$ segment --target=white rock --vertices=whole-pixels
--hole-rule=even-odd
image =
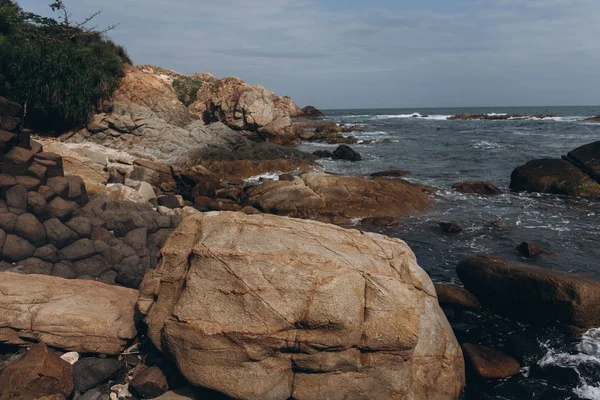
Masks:
[[[147,201],[152,200],[150,199],[155,199],[156,197],[153,187],[148,183],[144,181],[142,181],[137,188],[137,191],[140,195],[143,198]]]
[[[63,354],[60,358],[69,363],[72,365],[76,363],[79,359],[80,357],[79,353],[75,352],[70,352]]]

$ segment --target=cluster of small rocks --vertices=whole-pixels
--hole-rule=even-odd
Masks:
[[[164,215],[154,210],[151,203],[137,203],[115,200],[98,195],[89,199],[83,180],[77,176],[64,176],[61,156],[44,150],[38,142],[30,140],[29,132],[23,130],[14,132],[0,131],[0,150],[2,157],[0,180],[0,270],[32,274],[52,275],[67,278],[95,279],[110,284],[117,284],[137,288],[146,272],[156,265],[158,251],[171,232],[180,223],[179,215]]]

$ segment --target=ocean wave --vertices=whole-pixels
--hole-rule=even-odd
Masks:
[[[452,115],[429,115],[417,113],[410,114],[406,114],[384,115],[379,115],[373,116],[373,119],[414,119],[437,120],[447,120]]]
[[[548,345],[544,344],[547,349],[547,354],[538,362],[541,367],[553,365],[575,369],[580,378],[580,384],[573,392],[582,398],[592,400],[600,398],[600,386],[597,381],[591,382],[589,381],[579,368],[585,364],[600,365],[600,328],[593,329],[582,335],[580,341],[577,345],[575,354],[558,351],[554,349],[548,348]]]
[[[509,146],[503,145],[495,142],[485,141],[476,141],[470,145],[470,148],[488,150],[496,150],[505,149]]]

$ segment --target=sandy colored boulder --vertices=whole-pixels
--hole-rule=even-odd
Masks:
[[[0,307],[3,311],[0,315],[0,342],[9,344],[28,345],[32,340],[42,341],[53,347],[84,353],[95,353],[116,354],[125,349],[127,342],[136,336],[136,330],[134,324],[134,309],[138,291],[85,280],[68,280],[51,276],[35,275],[26,275],[4,272],[0,275]]]
[[[265,212],[299,218],[314,219],[325,222],[344,223],[356,218],[403,215],[426,208],[431,202],[430,198],[425,192],[428,188],[422,185],[412,184],[404,180],[393,180],[371,179],[355,176],[345,176],[321,173],[306,173],[300,175],[299,179],[292,181],[268,181],[247,191],[249,204]]]
[[[212,212],[187,216],[162,249],[160,266],[146,276],[140,289],[139,308],[146,317],[152,342],[174,360],[187,380],[195,385],[219,391],[237,399],[344,399],[362,397],[377,399],[407,398],[414,399],[456,399],[465,383],[462,354],[449,324],[439,306],[433,285],[427,275],[417,264],[413,251],[400,240],[311,221],[267,215],[250,215],[228,212]]]

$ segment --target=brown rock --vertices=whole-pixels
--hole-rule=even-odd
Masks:
[[[36,247],[40,247],[46,244],[46,232],[44,227],[42,224],[33,214],[25,213],[17,217],[16,223],[14,229],[15,234],[18,235],[27,240]]]
[[[442,231],[446,233],[453,233],[451,234],[459,233],[463,231],[463,229],[458,223],[454,222],[439,222],[439,225]]]
[[[35,161],[41,164],[47,168],[47,174],[48,178],[55,177],[60,177],[64,176],[63,162],[63,158],[58,154],[51,152],[38,152],[34,157]]]
[[[413,174],[409,171],[405,170],[391,170],[387,171],[382,171],[371,174],[371,177],[375,177],[374,178],[378,177],[391,178],[397,178],[405,176],[409,176]]]
[[[355,176],[345,176],[317,173],[305,173],[292,182],[280,181],[270,181],[249,189],[246,193],[248,198],[248,203],[265,212],[289,216],[297,218],[314,219],[326,222],[345,223],[355,218],[360,218],[403,215],[426,208],[430,203],[430,197],[423,191],[424,186],[412,184],[403,180],[373,180]]]
[[[486,379],[503,379],[520,373],[520,365],[518,361],[511,357],[497,350],[487,347],[466,343],[461,345],[464,353],[465,359],[479,377]]]
[[[0,130],[0,153],[3,155],[9,151],[16,145],[17,141],[17,140],[16,136],[12,133],[5,130]]]
[[[490,182],[475,182],[469,181],[467,182],[463,182],[457,183],[452,186],[453,189],[459,192],[469,194],[494,195],[502,194],[502,192],[497,186]]]
[[[564,158],[575,165],[591,177],[597,182],[600,183],[600,140],[592,143],[582,146],[568,153],[568,155]]]
[[[22,185],[17,185],[10,188],[6,191],[6,202],[8,207],[12,207],[18,209],[26,209],[28,196],[26,187]]]
[[[52,218],[57,218],[63,222],[69,220],[75,211],[75,207],[73,203],[65,201],[62,197],[56,197],[48,203],[48,215]]]
[[[73,390],[73,383],[72,366],[61,358],[43,343],[35,344],[22,358],[6,367],[0,374],[0,400],[33,400],[45,396],[62,395],[69,398]]]
[[[324,118],[325,116],[323,112],[312,106],[307,106],[302,109],[302,113],[299,115],[297,115],[297,117],[302,118],[313,118],[315,119],[320,118]]]
[[[466,260],[458,264],[457,273],[466,288],[482,302],[498,312],[513,317],[525,318],[531,323],[564,325],[576,332],[586,331],[591,328],[600,326],[600,282],[581,275],[514,262],[509,262],[496,257],[481,255]]]
[[[367,393],[373,398],[456,399],[462,390],[464,379],[462,355],[450,327],[437,302],[433,285],[406,244],[400,240],[311,221],[260,215],[247,216],[240,213],[198,213],[185,218],[163,247],[161,265],[146,276],[140,291],[139,309],[146,317],[152,342],[175,360],[185,378],[192,384],[217,390],[235,398],[286,399],[348,398],[358,393]]]
[[[0,316],[0,342],[19,345],[29,345],[32,340],[44,342],[53,347],[84,353],[94,353],[117,354],[124,350],[128,342],[136,336],[134,313],[137,291],[120,287],[107,285],[92,281],[70,280],[45,275],[24,275],[2,271],[0,275],[0,292],[4,294],[0,299],[0,307],[3,311]]]
[[[163,372],[157,367],[150,367],[137,374],[130,383],[130,386],[135,394],[141,398],[155,398],[167,392],[168,388],[167,380]]]
[[[34,155],[30,150],[24,149],[20,147],[13,147],[3,158],[2,169],[2,173],[14,176],[23,176],[27,174],[27,170]]]
[[[446,305],[452,307],[464,309],[477,310],[481,308],[481,305],[475,296],[465,289],[454,285],[444,284],[434,284],[440,305]]]
[[[20,104],[10,101],[4,97],[0,97],[0,116],[5,117],[16,117],[21,111],[22,107]]]
[[[285,158],[265,160],[253,160],[247,159],[243,160],[221,161],[220,160],[203,162],[208,168],[224,180],[240,179],[244,179],[267,173],[277,172],[292,173],[299,171],[309,171],[314,169],[315,165],[315,161],[294,157],[289,158]]]
[[[517,246],[518,251],[525,257],[529,258],[534,257],[545,252],[544,251],[539,245],[529,242],[524,242]]]
[[[2,251],[2,259],[9,262],[17,262],[28,258],[32,256],[36,248],[28,241],[18,236],[9,233],[6,237]]]
[[[560,159],[539,159],[528,162],[524,165],[517,168],[512,172],[511,178],[510,189],[517,191],[524,191],[594,198],[600,198],[600,185],[588,175],[568,161]]]

